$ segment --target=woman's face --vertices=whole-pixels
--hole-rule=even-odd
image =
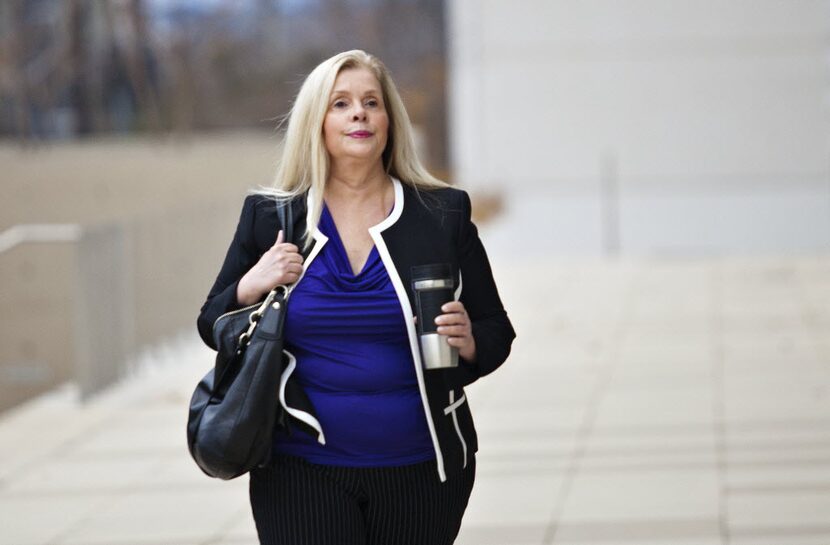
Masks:
[[[323,133],[326,148],[332,160],[349,159],[370,162],[379,161],[387,142],[389,122],[379,82],[370,70],[363,68],[350,68],[342,71],[337,76],[329,102],[323,126]]]

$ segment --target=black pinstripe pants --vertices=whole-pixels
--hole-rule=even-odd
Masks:
[[[301,458],[279,455],[272,466],[251,471],[249,485],[251,505],[261,545],[451,545],[456,538],[473,486],[475,475],[475,457],[471,456],[464,472],[440,483],[435,460],[406,466],[367,468],[342,467],[313,464]]]

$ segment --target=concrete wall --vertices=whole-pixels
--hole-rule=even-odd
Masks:
[[[450,119],[454,179],[471,188],[509,189],[508,203],[525,229],[547,234],[541,244],[551,253],[704,253],[810,251],[830,248],[830,2],[823,0],[614,0],[562,1],[453,0],[447,3],[450,38]],[[603,202],[603,183],[610,191]]]

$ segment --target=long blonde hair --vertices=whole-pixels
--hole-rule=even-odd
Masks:
[[[389,120],[387,144],[382,156],[385,172],[416,189],[430,189],[448,187],[447,183],[432,176],[422,164],[416,153],[411,123],[401,98],[387,68],[378,58],[361,50],[350,50],[336,55],[320,63],[305,79],[289,112],[281,157],[271,187],[263,186],[252,192],[270,196],[277,199],[290,199],[301,195],[310,190],[311,195],[305,243],[306,247],[311,244],[313,231],[322,211],[323,197],[330,166],[322,129],[334,83],[340,71],[351,68],[367,68],[374,74],[380,84]]]

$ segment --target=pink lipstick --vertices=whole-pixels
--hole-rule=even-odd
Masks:
[[[354,131],[356,132],[348,133],[348,135],[354,138],[367,138],[373,135],[371,134],[373,133],[366,131]]]

